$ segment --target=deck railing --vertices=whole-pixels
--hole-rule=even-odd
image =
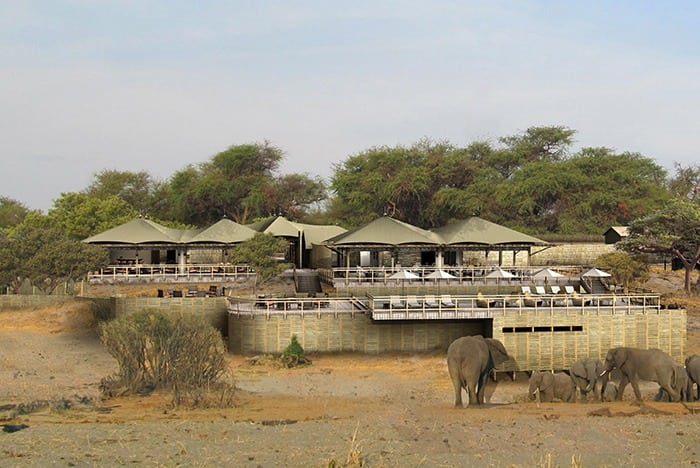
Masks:
[[[403,267],[399,265],[392,267],[337,267],[318,270],[321,280],[329,284],[347,286],[374,286],[381,285],[385,286],[425,284],[440,282],[444,284],[477,284],[500,285],[527,283],[567,284],[572,277],[578,277],[583,271],[582,266],[562,266],[552,267],[565,276],[559,277],[535,277],[536,273],[546,267],[520,266],[445,266],[440,269],[434,266],[428,266],[416,265]],[[419,277],[412,279],[392,279],[391,275],[403,270],[409,271]],[[454,277],[438,279],[429,276],[438,270],[448,273]],[[504,271],[508,277],[494,277],[488,275],[498,269]]]
[[[126,281],[130,279],[159,280],[163,281],[212,280],[227,281],[255,276],[255,271],[247,265],[198,264],[179,265],[175,264],[127,264],[125,265],[110,265],[102,268],[98,271],[89,273],[88,278],[90,282],[109,281]]]
[[[239,315],[265,315],[314,314],[367,313],[375,320],[424,320],[478,318],[493,318],[494,314],[550,313],[555,314],[579,313],[606,314],[656,313],[664,306],[660,302],[660,296],[652,294],[632,294],[626,295],[600,294],[523,296],[519,295],[411,295],[373,296],[369,294],[365,297],[334,298],[328,297],[283,297],[261,296],[255,299],[229,297],[229,312]]]

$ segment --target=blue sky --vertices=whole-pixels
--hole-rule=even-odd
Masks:
[[[563,125],[577,130],[577,146],[601,146],[642,153],[672,171],[675,162],[688,166],[698,160],[697,110],[700,106],[700,5],[696,2],[609,1],[354,1],[275,1],[19,0],[0,3],[0,193],[30,207],[46,210],[61,193],[86,189],[96,172],[106,169],[145,171],[162,180],[188,165],[203,162],[232,145],[268,140],[286,152],[282,173],[298,172],[330,178],[335,164],[376,145],[409,145],[425,137],[461,145],[484,139],[493,141],[538,125]]]

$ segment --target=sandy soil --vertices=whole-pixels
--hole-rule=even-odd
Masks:
[[[328,466],[332,460],[338,466],[551,466],[687,466],[700,464],[700,403],[633,403],[631,389],[627,389],[626,400],[618,403],[537,403],[526,400],[526,375],[488,383],[489,404],[480,409],[455,409],[444,354],[375,356],[357,355],[311,355],[311,367],[290,369],[251,365],[244,356],[228,356],[238,390],[234,408],[193,410],[171,408],[165,395],[99,400],[98,386],[100,379],[116,371],[116,363],[99,344],[89,312],[74,304],[52,309],[0,312],[0,424],[23,424],[29,427],[12,433],[0,432],[0,463],[4,466],[73,466],[129,464],[207,466],[217,465],[260,466]],[[689,303],[688,351],[700,354],[700,309],[694,300]],[[656,384],[644,385],[645,399],[651,400]]]

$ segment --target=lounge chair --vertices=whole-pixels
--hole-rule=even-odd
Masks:
[[[390,307],[393,308],[404,308],[405,306],[404,302],[397,296],[390,296]]]
[[[411,296],[407,296],[407,300],[406,303],[407,307],[412,308],[420,308],[422,307],[421,303],[417,298],[417,296],[413,295],[409,295]]]
[[[441,298],[441,303],[443,307],[448,307],[453,308],[451,307],[456,307],[456,305],[453,301],[450,295],[442,295]]]
[[[554,285],[550,287],[550,289],[552,294],[559,294],[561,293],[561,289],[560,286]]]
[[[521,286],[521,293],[525,295],[526,294],[532,294],[532,292],[530,286]]]
[[[426,295],[424,298],[424,303],[425,307],[430,308],[438,308],[441,304],[436,300],[435,296],[430,295]]]
[[[576,293],[575,287],[571,285],[568,285],[564,286],[565,293],[569,295],[572,295]]]
[[[545,286],[535,286],[535,291],[537,295],[546,295],[546,291],[544,287]]]

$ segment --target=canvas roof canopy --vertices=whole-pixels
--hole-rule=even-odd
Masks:
[[[548,245],[548,243],[539,239],[506,227],[483,219],[478,217],[471,217],[467,219],[454,222],[434,230],[443,240],[445,244],[451,245],[462,244],[503,245]]]
[[[336,246],[340,247],[363,246],[370,244],[393,246],[426,244],[431,245],[437,245],[441,244],[441,239],[434,233],[387,216],[376,218],[376,219],[362,226],[326,240],[326,244],[332,247]]]
[[[91,244],[110,245],[129,245],[152,244],[176,244],[195,235],[197,231],[189,230],[183,230],[166,227],[155,222],[144,218],[137,218],[133,220],[83,240],[83,242]]]
[[[227,218],[224,218],[216,223],[200,231],[185,242],[188,244],[209,244],[213,243],[220,244],[232,244],[242,242],[252,238],[257,233],[253,229],[235,222]]]

